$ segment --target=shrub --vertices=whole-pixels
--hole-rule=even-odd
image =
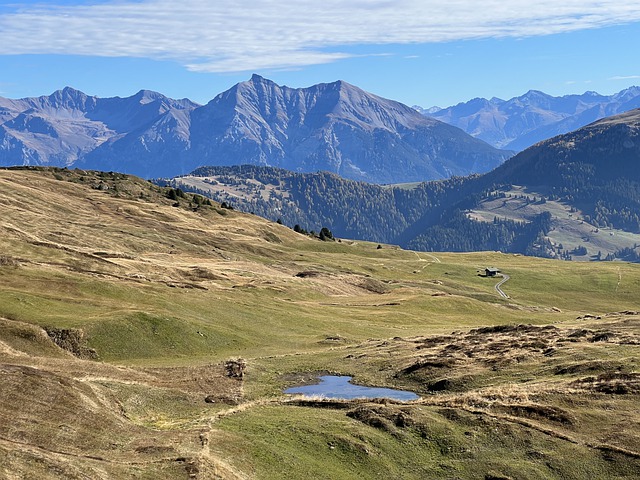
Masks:
[[[5,255],[0,255],[0,266],[8,266],[17,267],[19,266],[19,262],[15,259],[12,257]]]
[[[329,240],[333,240],[334,238],[332,233],[327,227],[323,227],[320,232],[319,237],[322,241]]]

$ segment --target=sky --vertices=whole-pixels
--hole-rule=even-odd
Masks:
[[[411,105],[445,107],[477,97],[508,99],[536,89],[555,96],[592,91],[609,95],[640,82],[640,3],[636,0],[353,0],[71,0],[27,1],[0,0],[0,96],[11,98],[47,95],[67,85],[97,97],[130,96],[142,89],[155,90],[173,98],[188,98],[202,104],[255,73],[281,84],[296,88],[343,80],[375,94]]]

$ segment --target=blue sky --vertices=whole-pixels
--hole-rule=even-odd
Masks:
[[[173,98],[187,97],[202,104],[255,72],[282,85],[301,87],[341,79],[378,95],[412,105],[447,106],[476,97],[512,98],[534,88],[556,96],[593,90],[606,95],[640,83],[640,2],[619,0],[380,0],[293,0],[237,0],[233,1],[187,0],[74,0],[22,1],[0,0],[0,96],[15,98],[44,95],[68,85],[97,96],[130,96],[142,88],[159,91]]]

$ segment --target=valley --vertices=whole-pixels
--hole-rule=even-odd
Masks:
[[[0,5],[0,480],[639,480],[640,470],[640,87],[633,47],[640,39],[640,2],[568,2],[378,1],[334,2],[110,0],[28,0]]]
[[[80,170],[23,168],[0,170],[2,217],[0,221],[0,401],[0,475],[9,478],[223,478],[377,478],[381,471],[394,478],[634,478],[640,466],[640,418],[638,414],[640,343],[640,269],[626,262],[564,262],[496,252],[452,253],[407,251],[390,244],[340,238],[328,242],[205,199],[122,174]],[[413,402],[306,399],[282,394],[284,389],[324,373],[351,375],[358,384],[415,391],[421,398]],[[487,267],[496,267],[511,278],[501,287],[510,298],[502,298],[494,288],[498,280],[481,276]],[[487,203],[476,215],[491,211]]]
[[[551,138],[520,153],[488,173],[431,182],[378,185],[345,179],[329,172],[301,173],[270,167],[246,165],[223,167],[202,167],[187,175],[155,181],[161,185],[170,185],[205,195],[246,212],[251,212],[292,227],[298,226],[309,231],[326,227],[339,236],[394,244],[418,251],[470,251],[493,250],[555,259],[639,261],[640,212],[638,158],[640,115],[637,109],[604,119],[567,134]]]

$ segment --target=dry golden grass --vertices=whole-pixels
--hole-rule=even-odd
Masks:
[[[379,365],[394,384],[425,394],[418,403],[464,410],[511,423],[516,423],[573,443],[604,451],[618,452],[631,459],[640,459],[640,421],[634,407],[640,392],[640,374],[638,370],[640,347],[640,316],[638,312],[629,311],[608,314],[597,318],[581,320],[573,327],[519,325],[488,327],[453,333],[448,335],[389,340],[385,342],[364,344],[348,356],[358,364]]]
[[[576,265],[487,252],[472,254],[427,254],[361,242],[321,242],[259,218],[213,206],[200,206],[188,195],[176,207],[163,190],[129,176],[77,171],[0,170],[0,403],[0,478],[277,478],[290,477],[375,478],[376,472],[389,471],[398,478],[427,478],[430,471],[441,477],[477,478],[477,474],[519,478],[581,478],[570,469],[597,476],[613,467],[611,478],[619,478],[640,467],[638,351],[640,343],[640,273],[635,264]],[[330,401],[284,397],[281,388],[320,372],[351,374],[362,384],[408,388],[422,395],[421,400],[407,404],[388,401]],[[511,274],[505,301],[493,289],[494,282],[477,276],[478,269],[496,264]],[[248,361],[244,377],[229,377],[224,361],[241,357]],[[519,458],[508,465],[498,457],[507,451]]]

